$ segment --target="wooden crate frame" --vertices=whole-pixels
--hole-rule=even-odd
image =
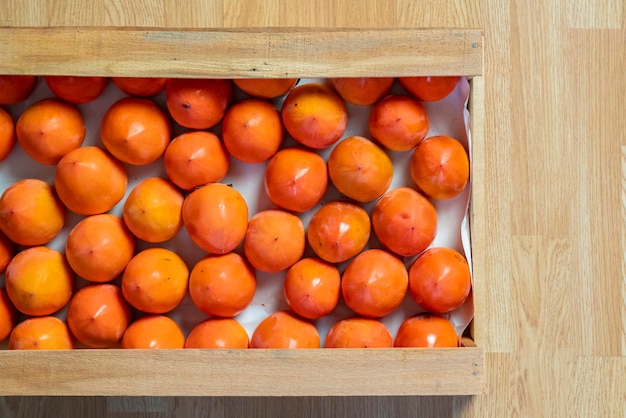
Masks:
[[[464,75],[471,79],[470,102],[473,158],[470,215],[475,296],[484,290],[485,217],[484,168],[484,96],[482,31],[477,29],[387,29],[365,30],[348,29],[326,30],[294,28],[170,30],[153,29],[75,28],[0,28],[0,74],[135,76],[240,78],[249,77],[314,77]],[[0,351],[0,395],[191,396],[331,396],[396,395],[467,395],[484,393],[484,352],[474,343],[473,333],[463,340],[464,348],[444,349],[194,350],[132,350]],[[484,323],[485,307],[477,306],[473,325]]]

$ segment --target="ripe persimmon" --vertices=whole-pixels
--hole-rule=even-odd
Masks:
[[[182,208],[184,197],[180,191],[168,180],[158,177],[151,177],[143,180],[134,187],[126,199],[123,210],[123,216],[127,227],[136,237],[146,242],[159,243],[166,241],[176,236],[183,226],[182,213]]]
[[[185,348],[211,348],[234,349],[240,348],[244,349],[249,347],[249,337],[244,327],[234,319],[230,318],[210,318],[196,325],[190,332],[185,342]]]
[[[83,344],[91,348],[112,348],[118,346],[124,333],[130,322],[131,316],[130,307],[124,299],[118,286],[111,284],[92,284],[84,287],[77,291],[70,301],[67,316],[67,323],[74,337]]]
[[[254,78],[252,79],[234,79],[233,82],[239,89],[253,97],[268,99],[276,98],[289,92],[294,87],[298,80],[297,78],[284,78],[270,79]]]
[[[114,158],[107,152],[99,147],[91,146],[84,146],[68,153],[58,162],[55,174],[55,187],[60,199],[69,210],[81,215],[91,215],[103,213],[108,211],[121,201],[125,194],[128,180],[126,171],[122,163]]]
[[[296,212],[305,212],[318,204],[326,192],[328,181],[327,165],[323,158],[315,152],[301,148],[293,148],[280,149],[272,158],[266,168],[264,186],[267,194],[272,203],[281,208]]]
[[[459,347],[459,340],[454,326],[450,321],[440,316],[432,314],[421,314],[408,318],[403,322],[398,330],[394,343],[394,347],[409,347],[432,348],[455,347]]]
[[[360,105],[371,105],[375,103],[387,94],[390,90],[394,82],[394,78],[386,77],[355,77],[353,78],[330,78],[329,82],[343,99],[351,104]]]
[[[4,341],[10,334],[15,324],[16,317],[17,317],[15,308],[9,298],[5,289],[0,287],[0,342]]]
[[[166,95],[167,107],[173,119],[180,125],[184,127],[198,130],[211,128],[221,121],[233,97],[232,81],[225,79],[182,79],[174,78],[166,81]]]
[[[47,247],[39,246],[28,248],[16,254],[7,267],[5,273],[5,279],[6,291],[14,306],[22,313],[33,316],[43,316],[53,314],[65,306],[71,298],[74,281],[73,273],[63,254]]]
[[[320,348],[320,337],[318,332],[314,325],[307,320],[302,319],[287,311],[278,311],[263,319],[254,330],[250,343],[250,348],[264,348],[285,349],[308,348]]]
[[[122,274],[126,266],[133,256],[135,249],[135,239],[125,225],[122,219],[111,214],[100,214],[86,217],[79,222],[68,234],[65,250],[66,257],[70,266],[77,275],[91,282],[109,282]]]
[[[211,183],[197,189],[188,195],[183,202],[182,214],[184,224],[189,235],[194,243],[206,252],[217,254],[224,254],[232,251],[243,241],[248,225],[248,207],[242,195],[232,187],[218,183]]]
[[[156,95],[164,90],[167,79],[165,78],[137,77],[112,77],[112,80],[116,87],[126,94],[133,96],[146,97],[151,97]]]
[[[85,122],[79,110],[73,105],[54,98],[48,98],[33,104],[24,110],[18,119],[15,127],[18,142],[24,150],[33,160],[46,165],[55,165],[66,154],[82,145],[86,135]]]
[[[471,278],[469,266],[464,256],[451,248],[435,247],[427,250],[414,261],[409,270],[409,290],[416,303],[429,312],[438,313],[447,313],[459,307],[467,298],[471,289]]]
[[[106,112],[102,120],[100,128],[100,134],[102,142],[109,152],[120,161],[134,165],[146,165],[161,157],[170,141],[171,137],[171,129],[169,120],[165,113],[150,99],[127,97],[116,101]]]
[[[335,143],[344,133],[347,125],[348,115],[344,103],[338,95],[328,87],[320,83],[309,83],[296,87],[290,91],[282,105],[281,114],[283,122],[288,133],[298,142],[308,147],[316,149],[323,149]]]
[[[280,147],[284,137],[284,130],[279,112],[274,105],[264,100],[258,99],[248,99],[234,104],[227,110],[222,123],[222,139],[227,150],[236,158],[243,162],[253,164],[266,161],[274,155]]]
[[[19,245],[28,246],[34,246],[46,244],[58,235],[65,223],[66,210],[54,189],[50,184],[38,179],[23,179],[8,187],[0,197],[0,229],[10,240]]]
[[[371,218],[373,230],[381,244],[389,250],[401,256],[414,256],[425,250],[433,241],[437,233],[437,213],[435,208],[429,200],[412,188],[406,187],[401,187],[390,191],[381,197],[374,207]]]
[[[74,348],[74,342],[66,323],[59,319],[53,316],[45,316],[27,319],[16,325],[11,334],[9,340],[8,348],[11,350],[65,350]]]
[[[215,134],[204,131],[194,131],[181,134],[172,140],[165,150],[164,159],[165,170],[170,180],[183,190],[190,190],[214,182],[218,182],[225,177],[229,169],[229,156],[224,146]]]
[[[277,272],[285,270],[294,264],[302,257],[305,247],[305,231],[302,221],[296,216],[283,210],[271,209],[258,212],[251,218],[246,232],[243,249],[246,257],[253,267],[264,272]]]
[[[400,77],[399,81],[402,87],[410,94],[417,99],[423,102],[431,102],[441,100],[449,95],[454,89],[461,78],[457,76],[425,76],[423,77]]]
[[[316,258],[303,258],[290,267],[285,277],[283,291],[285,299],[290,308],[300,316],[310,319],[318,319],[331,313],[338,304],[341,293],[340,275],[336,266]]]
[[[352,136],[341,141],[332,150],[328,159],[328,168],[330,179],[339,192],[348,197],[359,202],[368,202],[376,199],[386,192],[391,184],[394,171],[392,161],[385,151],[368,139],[358,136]]]
[[[339,263],[347,260],[355,256],[364,249],[369,240],[371,231],[370,219],[366,211],[358,205],[344,201],[335,201],[326,204],[319,208],[310,219],[307,233],[308,243],[318,257],[332,263]]]
[[[370,112],[368,123],[369,130],[374,139],[387,148],[396,151],[407,151],[412,149],[421,141],[425,138],[429,130],[430,124],[428,115],[424,106],[416,100],[407,96],[393,95],[389,95],[377,103]]]
[[[4,161],[12,151],[16,142],[15,124],[13,119],[11,115],[6,111],[0,107],[0,162]]]
[[[6,267],[10,261],[13,257],[14,253],[14,244],[8,239],[4,233],[0,232],[0,274],[4,273]]]
[[[0,105],[12,105],[26,100],[32,93],[37,85],[38,77],[30,75],[0,75]]]
[[[393,347],[393,339],[389,331],[385,325],[378,320],[370,318],[353,317],[338,321],[329,329],[325,342],[325,348],[389,348]]]
[[[128,264],[123,274],[121,286],[124,297],[133,307],[147,313],[158,314],[166,313],[174,309],[180,304],[187,293],[189,278],[189,270],[183,259],[173,251],[162,248],[148,248],[135,255]]]
[[[183,349],[185,342],[185,336],[177,323],[167,316],[159,315],[150,315],[138,319],[132,323],[126,330],[121,342],[121,348],[126,349]]]
[[[446,136],[436,136],[427,138],[416,147],[411,157],[410,168],[411,177],[420,189],[428,196],[434,199],[443,200],[453,198],[462,192],[469,181],[469,158],[462,144],[456,139]]]
[[[347,305],[355,312],[360,315],[372,318],[382,317],[394,311],[402,302],[407,292],[408,284],[408,272],[400,259],[390,253],[380,249],[369,249],[356,256],[347,266],[342,276],[342,295]]]
[[[197,263],[192,269],[189,280],[189,291],[192,301],[200,310],[209,315],[221,317],[232,317],[240,313],[252,302],[256,289],[256,279],[255,272],[245,259],[237,253],[232,252],[224,255],[215,255],[204,258]]]
[[[101,95],[106,87],[109,78],[94,76],[45,76],[44,78],[47,85],[54,95],[61,99],[74,104],[83,104],[93,101]]]

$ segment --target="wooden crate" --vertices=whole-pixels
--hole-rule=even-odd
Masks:
[[[482,252],[487,244],[485,234],[484,121],[483,43],[481,30],[474,29],[319,30],[309,29],[175,30],[117,28],[1,28],[0,33],[0,74],[192,77],[234,78],[241,77],[325,77],[439,75],[464,75],[471,79],[470,103],[473,164],[471,177],[470,226],[472,241],[474,294],[484,291],[485,281]],[[125,395],[202,396],[339,396],[362,395],[457,395],[480,394],[484,389],[484,353],[471,334],[463,339],[464,347],[455,349],[219,350],[84,350],[37,352],[0,351],[0,395]],[[477,305],[472,327],[479,326],[487,313],[487,307]]]

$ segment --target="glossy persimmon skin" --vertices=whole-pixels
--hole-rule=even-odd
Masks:
[[[199,130],[211,128],[220,122],[232,100],[233,90],[232,81],[224,79],[183,79],[171,78],[166,83],[166,97],[167,107],[172,118],[180,125],[187,128]]]
[[[9,155],[12,151],[17,141],[15,129],[15,124],[12,116],[8,112],[1,108],[0,109],[0,162],[4,161]]]
[[[234,79],[233,82],[239,89],[251,96],[266,99],[273,99],[287,94],[296,84],[298,80],[297,78],[262,79],[255,78],[253,79]]]
[[[133,96],[144,97],[151,97],[157,95],[165,89],[165,85],[167,81],[167,78],[136,77],[135,77],[112,77],[112,80],[116,87],[126,94]]]
[[[407,151],[412,149],[426,137],[430,127],[429,117],[425,107],[419,102],[411,97],[398,95],[388,95],[380,101],[372,108],[368,121],[368,125],[369,131],[375,140],[382,145],[387,148],[394,151]]]
[[[448,96],[455,88],[461,78],[457,76],[425,76],[423,77],[400,77],[399,81],[402,87],[410,94],[418,100],[425,102],[432,102],[441,100]]]
[[[353,317],[338,321],[331,327],[326,337],[325,344],[325,348],[389,348],[393,347],[393,339],[387,327],[381,322],[375,319],[358,317]]]
[[[38,81],[38,77],[30,75],[0,75],[0,105],[12,105],[24,101],[33,93]]]
[[[257,348],[291,349],[304,348],[320,348],[320,337],[318,331],[312,323],[293,314],[287,311],[279,311],[274,313],[262,320],[254,331],[251,339],[250,348]]]
[[[69,329],[66,323],[59,319],[53,316],[41,316],[27,319],[16,325],[11,334],[9,340],[8,348],[11,350],[64,350],[73,349],[75,345]]]
[[[161,315],[148,315],[135,320],[126,330],[122,338],[121,344],[121,348],[126,349],[184,349],[185,337],[180,327],[169,317]]]
[[[79,289],[69,302],[67,322],[72,333],[78,341],[90,348],[113,348],[118,347],[122,337],[131,320],[131,311],[129,305],[124,299],[120,288],[112,284],[93,284]]]
[[[5,269],[13,257],[15,249],[15,246],[13,242],[7,238],[5,234],[0,231],[0,274],[4,273]]]
[[[409,290],[416,303],[429,312],[438,313],[447,313],[461,306],[467,298],[471,289],[471,278],[469,266],[465,257],[455,250],[443,247],[437,247],[426,250],[414,261],[409,270]]]
[[[296,313],[305,318],[312,319],[321,318],[331,313],[339,302],[341,294],[341,276],[336,266],[317,258],[303,258],[289,268],[285,277],[283,289],[283,293],[289,307]]]
[[[402,323],[396,335],[393,347],[443,348],[459,346],[459,340],[454,327],[451,322],[441,316],[430,314],[421,314],[407,319]]]
[[[352,78],[330,78],[329,81],[332,86],[345,101],[356,105],[371,105],[375,103],[387,94],[393,85],[394,78],[390,77],[356,77]]]
[[[241,349],[247,349],[249,346],[249,337],[244,327],[234,319],[230,318],[210,318],[195,326],[190,332],[185,342],[185,348],[189,349],[196,348]]]
[[[426,195],[438,200],[445,200],[453,198],[462,193],[469,181],[469,157],[463,145],[456,139],[446,136],[434,136],[426,139],[419,144],[412,153],[410,164],[410,171],[411,177],[416,184]]]
[[[93,101],[99,97],[104,91],[108,82],[108,78],[104,77],[68,76],[45,76],[44,79],[48,87],[55,96],[70,103],[77,104],[84,104]]]
[[[16,310],[7,294],[6,290],[4,288],[0,288],[0,342],[4,341],[10,334],[12,330],[15,325],[17,314]]]
[[[379,199],[374,208],[371,217],[373,230],[379,240],[384,247],[398,255],[407,257],[417,255],[426,249],[435,239],[437,232],[437,213],[435,208],[429,200],[412,188],[406,187],[400,187],[388,192]]]
[[[171,139],[171,127],[167,115],[152,101],[144,98],[126,97],[117,101],[108,109],[103,117],[100,127],[100,136],[103,144],[112,155],[122,162],[139,166],[149,164],[155,161],[163,155]]]

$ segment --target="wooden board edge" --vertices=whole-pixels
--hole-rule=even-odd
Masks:
[[[285,28],[261,29],[200,29],[172,30],[140,28],[82,27],[20,28],[0,27],[0,56],[11,58],[0,61],[0,74],[106,76],[241,78],[271,77],[275,78],[322,77],[355,77],[360,76],[379,77],[457,75],[471,76],[483,74],[483,38],[481,29],[316,29]]]
[[[451,349],[373,349],[271,350],[93,350],[0,352],[0,396],[390,396],[419,395],[476,395],[484,392],[483,351],[478,348],[455,348]]]

